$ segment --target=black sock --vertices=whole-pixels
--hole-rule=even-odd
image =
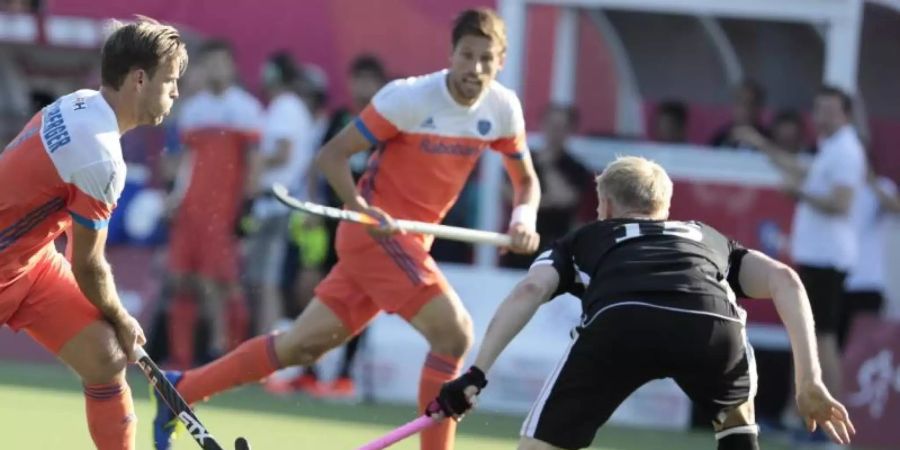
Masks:
[[[715,434],[718,442],[718,450],[760,450],[758,442],[758,428],[754,425],[747,425],[726,429]]]

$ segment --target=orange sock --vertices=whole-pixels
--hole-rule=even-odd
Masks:
[[[93,385],[84,387],[87,420],[90,434],[95,445],[98,450],[135,450],[135,433],[137,421],[134,411],[131,392],[127,384],[123,382],[103,385]]]
[[[214,361],[202,367],[185,372],[183,377],[177,385],[178,390],[190,405],[215,394],[249,382],[259,380],[269,375],[280,368],[274,348],[274,335],[262,335],[245,342],[233,351]]]
[[[443,384],[455,378],[458,374],[462,360],[455,357],[429,353],[425,362],[420,380],[418,402],[420,411],[424,411],[427,406],[436,398]],[[437,426],[433,426],[421,432],[420,439],[420,450],[453,450],[455,438],[456,420],[445,420]]]
[[[193,296],[186,290],[182,290],[174,295],[168,314],[169,362],[179,369],[185,369],[193,366],[194,357],[195,333],[198,323],[199,309]]]

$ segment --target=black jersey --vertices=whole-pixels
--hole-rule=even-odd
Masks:
[[[559,274],[560,281],[555,296],[567,292],[581,298],[586,319],[594,316],[605,307],[622,302],[647,303],[658,307],[724,316],[743,321],[743,312],[735,303],[736,295],[743,296],[737,277],[740,261],[746,250],[740,244],[725,237],[713,228],[700,222],[663,221],[635,219],[610,219],[596,222],[583,226],[554,243],[551,249],[538,256],[533,265],[552,265]]]

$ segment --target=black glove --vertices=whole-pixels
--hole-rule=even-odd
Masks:
[[[442,412],[449,417],[454,417],[462,415],[472,408],[472,405],[467,398],[464,391],[470,386],[475,386],[478,390],[476,394],[480,393],[483,388],[487,386],[488,382],[483,371],[475,366],[471,366],[469,370],[461,376],[444,384],[436,400],[436,402]]]

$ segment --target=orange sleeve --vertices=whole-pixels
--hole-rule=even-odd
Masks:
[[[499,138],[492,143],[492,148],[506,156],[518,159],[523,157],[524,153],[527,152],[527,147],[526,136],[524,131],[513,136]]]
[[[106,227],[121,193],[124,188],[124,162],[120,166],[116,163],[109,160],[89,165],[74,172],[70,175],[71,179],[68,184],[70,195],[68,210],[74,221],[88,228],[96,230]]]
[[[373,144],[377,144],[385,141],[395,136],[399,133],[399,128],[378,112],[372,104],[369,104],[360,114],[355,121],[355,125],[360,132]]]
[[[77,187],[72,187],[73,193],[71,202],[69,205],[68,210],[74,221],[88,228],[96,230],[101,229],[106,227],[112,214],[115,204],[110,204],[97,199],[86,193]]]

